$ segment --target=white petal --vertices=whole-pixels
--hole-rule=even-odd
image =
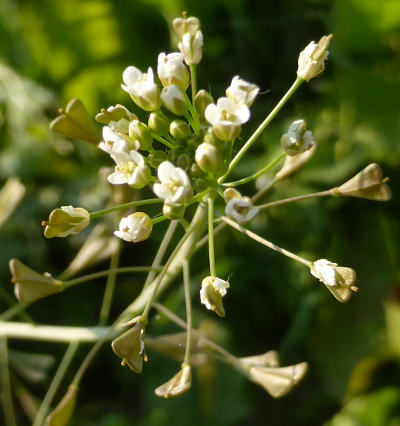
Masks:
[[[156,195],[162,199],[166,200],[167,199],[171,196],[171,192],[163,185],[161,184],[155,183],[153,187],[153,191]]]
[[[142,73],[140,70],[133,66],[129,66],[124,70],[123,75],[123,80],[128,89],[129,88],[132,87],[137,81],[138,79],[142,77]]]
[[[108,176],[108,181],[112,184],[123,184],[127,183],[128,179],[126,174],[122,172],[115,172]]]
[[[164,161],[159,165],[158,170],[158,177],[161,182],[169,182],[173,176],[175,167],[172,163],[168,161]]]
[[[135,164],[139,167],[143,167],[145,166],[145,162],[144,158],[141,154],[136,151],[132,151],[134,150],[130,151],[130,157]]]
[[[205,117],[208,122],[212,124],[216,123],[218,121],[219,113],[219,108],[214,104],[209,104],[206,108],[205,113]]]
[[[250,111],[247,105],[243,104],[243,105],[238,106],[236,110],[236,115],[239,119],[242,124],[248,121],[250,117]]]

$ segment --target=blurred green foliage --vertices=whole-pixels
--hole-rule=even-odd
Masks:
[[[400,424],[400,341],[399,220],[400,110],[400,3],[396,0],[290,0],[258,2],[254,0],[175,0],[68,0],[1,0],[0,11],[0,182],[18,176],[26,189],[25,197],[0,231],[1,308],[6,310],[12,290],[7,264],[9,258],[18,257],[33,268],[57,274],[65,268],[88,234],[61,241],[44,241],[40,223],[55,206],[77,204],[92,210],[103,207],[110,193],[97,169],[109,165],[104,155],[91,146],[68,141],[48,132],[48,123],[72,96],[82,98],[93,116],[102,107],[123,103],[131,105],[127,95],[120,88],[122,70],[131,63],[142,69],[155,66],[158,52],[175,50],[176,41],[168,23],[184,9],[201,19],[205,38],[204,59],[199,68],[199,84],[219,98],[235,74],[258,84],[263,93],[252,108],[252,120],[243,133],[243,139],[272,108],[295,78],[298,54],[308,42],[330,32],[335,34],[325,75],[302,87],[237,170],[240,177],[274,157],[279,149],[279,138],[293,119],[305,118],[320,147],[311,162],[293,178],[279,184],[268,198],[273,199],[324,189],[342,182],[370,162],[378,162],[390,179],[394,197],[390,203],[380,205],[357,199],[331,199],[313,200],[276,208],[256,218],[257,231],[284,247],[311,258],[326,258],[357,270],[360,292],[346,305],[338,304],[304,269],[232,232],[222,233],[217,240],[217,271],[219,276],[231,277],[231,290],[225,304],[227,319],[218,320],[195,304],[195,322],[218,332],[225,346],[240,357],[277,348],[285,362],[309,361],[309,375],[292,394],[277,402],[228,367],[212,364],[198,369],[191,391],[177,400],[163,401],[154,396],[153,389],[172,375],[178,365],[151,352],[142,376],[135,376],[121,366],[107,346],[89,371],[80,393],[74,426],[167,425],[258,425],[395,426]],[[33,306],[29,312],[42,323],[81,325],[96,322],[103,291],[101,282],[82,286]],[[138,247],[125,247],[122,261],[125,266],[133,258],[142,264],[154,253],[160,238],[158,234]],[[139,281],[120,279],[112,314],[116,316],[132,297],[132,289]],[[65,348],[58,345],[14,341],[12,349],[53,354],[59,358]],[[196,255],[194,287],[198,289],[207,264],[205,251]],[[154,335],[176,330],[161,318],[149,330]],[[43,395],[47,382],[28,385],[30,392]],[[166,303],[175,308],[183,301],[181,293],[171,295]],[[21,424],[29,424],[21,409],[18,413]]]

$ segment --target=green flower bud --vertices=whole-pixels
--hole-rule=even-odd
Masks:
[[[163,208],[163,214],[169,218],[170,220],[174,220],[179,219],[183,217],[185,212],[185,206],[182,204],[173,204],[165,202]]]
[[[49,221],[43,221],[41,225],[45,226],[44,235],[46,238],[61,237],[65,237],[72,234],[76,234],[80,232],[90,224],[90,216],[88,211],[83,208],[75,208],[71,206],[63,206],[52,211],[49,217]]]
[[[186,121],[179,119],[177,119],[171,122],[169,131],[172,136],[176,139],[185,139],[189,137],[192,133],[191,129],[187,122],[184,122]]]
[[[152,149],[152,145],[153,139],[150,130],[147,125],[137,120],[133,120],[129,125],[129,137],[135,141],[139,141],[140,149],[143,150],[149,151]]]
[[[202,89],[198,91],[193,100],[193,104],[195,109],[198,114],[200,120],[203,124],[204,123],[208,121],[205,119],[205,111],[208,105],[214,103],[214,100],[210,93]]]
[[[186,143],[189,148],[193,150],[196,150],[199,145],[201,144],[202,140],[199,136],[195,135],[192,135],[187,139]]]
[[[63,291],[63,283],[55,279],[48,273],[40,274],[27,266],[17,259],[11,259],[9,265],[12,276],[12,282],[16,285],[14,290],[17,300],[23,303],[29,303],[47,296],[53,294]]]
[[[167,160],[167,153],[163,151],[159,150],[158,150],[149,154],[147,158],[149,166],[155,169],[159,168],[158,167],[162,162]]]
[[[178,86],[174,85],[171,85],[164,87],[161,93],[161,100],[164,106],[170,111],[176,115],[181,116],[186,114],[188,110],[188,106],[185,99],[184,95],[182,91]]]
[[[223,165],[223,159],[220,150],[213,145],[207,143],[203,143],[198,146],[196,151],[195,158],[196,162],[199,166],[204,172],[212,174],[216,174],[220,170]]]
[[[148,125],[151,130],[157,134],[161,136],[167,136],[169,133],[170,122],[169,121],[162,113],[158,112],[152,112],[149,117],[148,121]]]
[[[182,153],[184,154],[180,154],[177,159],[176,162],[177,167],[179,167],[183,169],[188,169],[191,163],[191,159],[190,156],[186,153]]]
[[[145,335],[144,325],[139,321],[130,329],[112,341],[112,349],[116,355],[122,358],[122,366],[128,364],[132,371],[138,374],[142,372],[143,362],[147,360],[144,347],[144,333]]]

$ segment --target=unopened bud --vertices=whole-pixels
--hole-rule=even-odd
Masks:
[[[129,137],[135,141],[139,141],[140,149],[148,151],[152,149],[152,145],[153,139],[149,127],[145,124],[137,120],[133,120],[129,125]]]
[[[190,166],[191,162],[191,158],[190,157],[187,153],[184,153],[179,155],[176,161],[176,166],[182,168],[182,169],[186,169]]]
[[[214,103],[214,100],[210,93],[203,89],[198,91],[193,100],[193,105],[198,115],[201,122],[204,123],[208,120],[205,119],[205,111],[208,105]]]
[[[213,174],[217,174],[223,165],[223,160],[222,155],[219,149],[215,146],[208,143],[202,143],[197,147],[195,157],[196,162],[203,171],[207,173]]]
[[[184,95],[182,91],[178,86],[174,85],[171,85],[164,87],[161,93],[161,99],[164,106],[170,111],[176,115],[180,116],[185,115],[188,110],[188,106],[185,100]]]
[[[45,226],[44,235],[46,238],[61,237],[65,237],[72,234],[76,234],[80,232],[90,224],[90,216],[88,211],[83,208],[75,208],[71,206],[63,206],[52,211],[49,217],[49,221],[45,221],[41,224]]]
[[[171,122],[169,131],[172,136],[176,139],[185,139],[189,137],[192,133],[191,129],[187,122],[184,121],[180,119],[177,119]]]
[[[163,214],[169,218],[171,220],[175,220],[179,219],[183,217],[185,212],[185,206],[181,204],[173,204],[166,202],[165,201],[163,208]]]
[[[163,136],[167,136],[169,133],[170,122],[169,121],[162,113],[158,112],[152,112],[149,117],[148,121],[148,125],[150,129],[158,135]]]
[[[167,160],[167,155],[165,151],[164,151],[156,150],[158,151],[153,151],[153,152],[149,154],[147,158],[149,166],[153,168],[157,169],[160,164],[164,161]]]

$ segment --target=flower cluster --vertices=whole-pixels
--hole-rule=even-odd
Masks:
[[[97,139],[84,106],[75,99],[53,123],[52,129],[67,136],[78,137],[97,145],[115,164],[114,171],[107,176],[112,189],[119,185],[135,190],[133,201],[90,213],[85,209],[66,206],[54,210],[44,225],[46,238],[63,237],[80,232],[98,217],[119,210],[130,213],[121,218],[115,236],[127,242],[138,243],[149,238],[155,224],[169,218],[171,222],[154,260],[141,294],[122,313],[111,329],[134,325],[111,342],[114,352],[136,373],[140,373],[146,360],[145,337],[150,310],[154,307],[187,330],[184,359],[180,371],[155,390],[156,395],[166,398],[180,395],[190,389],[192,373],[192,330],[202,342],[208,340],[193,328],[191,311],[190,260],[194,251],[208,241],[210,273],[201,281],[200,303],[220,317],[226,317],[222,300],[231,284],[217,276],[214,243],[215,225],[219,221],[218,229],[229,226],[261,244],[302,264],[341,302],[347,302],[353,292],[358,290],[355,284],[356,275],[353,269],[322,259],[311,261],[278,246],[243,226],[249,222],[264,209],[308,198],[327,196],[351,196],[383,201],[390,199],[390,191],[378,165],[372,164],[340,186],[319,192],[261,204],[255,204],[273,185],[289,176],[306,163],[316,150],[314,138],[303,119],[295,119],[281,138],[282,154],[254,173],[239,180],[226,182],[227,178],[257,138],[302,83],[320,75],[324,68],[331,36],[323,36],[317,45],[312,41],[300,54],[296,81],[273,110],[244,144],[237,146],[242,127],[251,117],[250,109],[260,90],[258,86],[235,75],[224,95],[215,101],[208,91],[197,89],[196,66],[202,59],[203,36],[199,18],[182,16],[172,22],[178,38],[178,52],[158,54],[156,77],[151,66],[145,73],[134,66],[128,66],[122,74],[122,89],[127,92],[137,108],[143,110],[138,116],[148,116],[142,121],[124,105],[117,105],[102,109],[95,119],[103,125],[101,141]],[[280,368],[275,351],[263,355],[239,359],[229,354],[229,362],[246,374],[249,379],[265,388],[273,397],[282,397],[306,374],[307,364],[302,363]],[[17,298],[25,304],[58,292],[83,280],[59,281],[46,274],[39,274],[14,259],[10,264]],[[182,270],[187,314],[186,324],[155,300]],[[254,181],[274,169],[283,160],[283,165],[253,197],[244,195],[234,187]],[[182,225],[184,234],[164,263],[164,259],[177,225]],[[130,209],[158,203],[164,207],[155,215]],[[208,346],[224,357],[228,352],[213,343]],[[147,200],[140,198],[146,187],[156,196]],[[193,214],[191,205],[198,205]]]

